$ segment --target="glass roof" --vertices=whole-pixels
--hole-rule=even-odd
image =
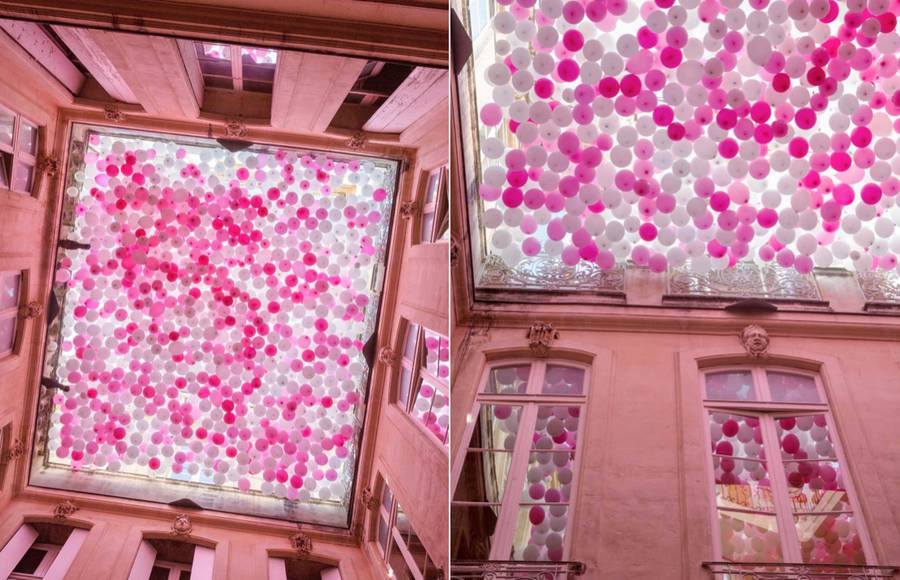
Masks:
[[[397,166],[393,161],[260,146],[233,154],[211,140],[76,125],[60,238],[89,245],[89,249],[59,250],[54,290],[61,309],[49,332],[44,373],[70,389],[47,391],[53,410],[44,418],[32,473],[32,484],[165,502],[187,498],[209,508],[346,527],[369,373],[362,349],[376,327]]]
[[[540,270],[547,279],[593,276],[632,263],[659,272],[683,266],[699,273],[732,267],[739,262],[770,264],[807,274],[815,267],[838,267],[896,272],[900,252],[899,157],[900,79],[896,55],[900,45],[895,19],[884,2],[867,9],[824,0],[789,4],[782,2],[618,1],[614,2],[505,1],[459,2],[474,50],[459,78],[469,151],[466,161],[475,279],[522,279]]]

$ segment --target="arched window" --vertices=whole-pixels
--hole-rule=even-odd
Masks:
[[[569,544],[568,523],[572,515],[577,480],[576,447],[584,423],[582,419],[588,386],[588,368],[575,362],[551,361],[514,361],[491,365],[485,376],[464,434],[465,456],[457,459],[454,474],[458,474],[451,506],[452,529],[451,556],[452,560],[497,560],[562,561],[566,559]]]
[[[447,338],[420,325],[407,321],[405,325],[405,331],[397,397],[398,404],[445,446],[447,441],[450,414],[449,397],[449,342]]]
[[[715,504],[714,542],[717,559],[735,562],[837,564],[859,565],[871,562],[871,549],[867,542],[825,393],[817,374],[784,368],[740,367],[708,370],[703,374],[703,393],[708,425]]]

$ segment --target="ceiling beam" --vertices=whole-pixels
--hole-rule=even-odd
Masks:
[[[446,98],[449,90],[446,70],[417,67],[369,119],[363,128],[368,132],[400,133]]]
[[[97,30],[73,29],[55,26],[55,30],[110,95],[121,101],[140,104],[148,114],[168,117],[196,119],[199,113],[199,102],[177,43],[175,39]]]
[[[74,95],[78,94],[87,79],[70,60],[47,33],[37,24],[29,22],[7,20],[0,20],[0,28],[8,34]]]
[[[270,11],[245,1],[241,7],[211,6],[202,1],[135,0],[0,0],[0,17],[165,36],[173,36],[226,43],[312,51],[376,60],[395,61],[446,67],[449,61],[447,47],[447,8],[445,3],[432,9],[340,0],[291,4],[291,11]]]
[[[291,52],[281,52],[279,56],[274,82],[271,121],[274,128],[317,133],[323,132],[329,125],[366,64],[367,60],[309,53]]]

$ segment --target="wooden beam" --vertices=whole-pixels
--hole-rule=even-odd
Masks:
[[[70,60],[67,56],[45,32],[39,25],[29,22],[6,20],[0,20],[0,28],[8,34],[74,95],[78,94],[85,82],[86,78]]]
[[[52,26],[53,30],[89,71],[94,78],[112,98],[125,103],[138,104],[137,99],[128,84],[102,49],[94,41],[88,30],[57,26]]]
[[[228,43],[312,51],[377,60],[396,61],[444,67],[448,64],[447,41],[447,4],[433,8],[411,7],[342,0],[303,3],[277,2],[285,10],[276,11],[245,3],[240,7],[210,6],[205,1],[137,0],[0,0],[0,17],[122,31],[128,31]]]
[[[446,70],[417,67],[372,116],[363,127],[366,131],[375,132],[400,133],[446,98],[449,90]]]
[[[175,39],[98,30],[54,28],[111,96],[124,102],[141,104],[148,114],[172,118],[197,118],[199,111],[199,102],[177,43]],[[80,56],[79,51],[85,52],[85,57]]]
[[[324,131],[329,125],[366,64],[367,60],[309,53],[291,52],[281,52],[279,56],[274,82],[271,120],[274,127],[291,130],[319,133]]]

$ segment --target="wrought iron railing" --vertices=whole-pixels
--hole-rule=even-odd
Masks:
[[[866,310],[895,310],[900,309],[900,275],[893,272],[876,271],[858,273],[857,278],[860,288],[866,300]]]
[[[900,568],[889,566],[822,564],[759,563],[712,562],[704,562],[703,566],[712,572],[715,580],[869,580],[894,578]]]
[[[491,561],[456,561],[451,563],[451,580],[477,579],[492,580],[564,580],[585,574],[586,569],[583,563],[570,561],[564,562],[542,562],[500,561],[495,560]]]
[[[784,268],[767,265],[761,266],[752,262],[739,262],[732,268],[711,271],[703,274],[696,273],[688,267],[670,269],[667,280],[667,298],[753,298],[769,300],[778,300],[812,302],[820,302],[822,298],[814,276],[810,274],[801,274],[790,268]]]

